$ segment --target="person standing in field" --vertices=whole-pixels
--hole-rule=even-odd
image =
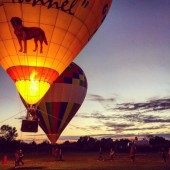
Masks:
[[[169,147],[168,154],[170,158],[170,149]]]
[[[115,152],[112,147],[110,150],[109,156],[110,154],[110,160],[112,161],[115,154]]]
[[[63,155],[61,147],[59,150],[59,161],[62,161],[63,159]]]
[[[99,153],[97,161],[98,159],[99,161],[102,160],[104,161],[103,155],[103,151],[101,146],[99,149]]]
[[[166,153],[164,149],[162,149],[162,158],[165,163],[166,163]]]
[[[54,151],[54,156],[56,161],[60,160],[59,159],[59,149],[57,147]]]
[[[15,163],[14,168],[15,170],[16,166],[20,165],[19,164],[19,151],[17,149],[14,154]]]
[[[130,148],[130,157],[133,163],[135,162],[135,146],[133,142]]]
[[[20,162],[23,166],[24,165],[23,158],[24,155],[22,149],[20,149],[18,153],[19,158],[18,165]]]

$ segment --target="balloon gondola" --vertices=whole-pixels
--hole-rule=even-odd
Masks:
[[[36,105],[30,105],[26,104],[26,103],[22,97],[20,96],[22,101],[23,101],[24,104],[27,110],[26,118],[22,120],[21,129],[22,132],[38,132],[38,119],[36,113]]]

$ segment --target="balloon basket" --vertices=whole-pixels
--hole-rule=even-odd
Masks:
[[[24,132],[38,132],[38,121],[34,120],[30,121],[31,120],[22,120],[21,131]]]

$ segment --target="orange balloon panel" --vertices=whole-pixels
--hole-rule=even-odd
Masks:
[[[44,81],[49,84],[50,84],[61,74],[77,55],[80,51],[87,43],[102,23],[106,16],[110,7],[112,0],[36,0],[0,0],[0,52],[0,62],[2,66],[8,73],[10,75],[14,82],[21,80],[28,80],[35,71],[36,75],[33,80]]]

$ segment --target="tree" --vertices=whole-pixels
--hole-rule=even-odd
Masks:
[[[17,131],[15,127],[12,127],[8,125],[2,125],[0,128],[0,134],[1,140],[4,140],[10,142],[10,141],[14,141],[18,135]]]

